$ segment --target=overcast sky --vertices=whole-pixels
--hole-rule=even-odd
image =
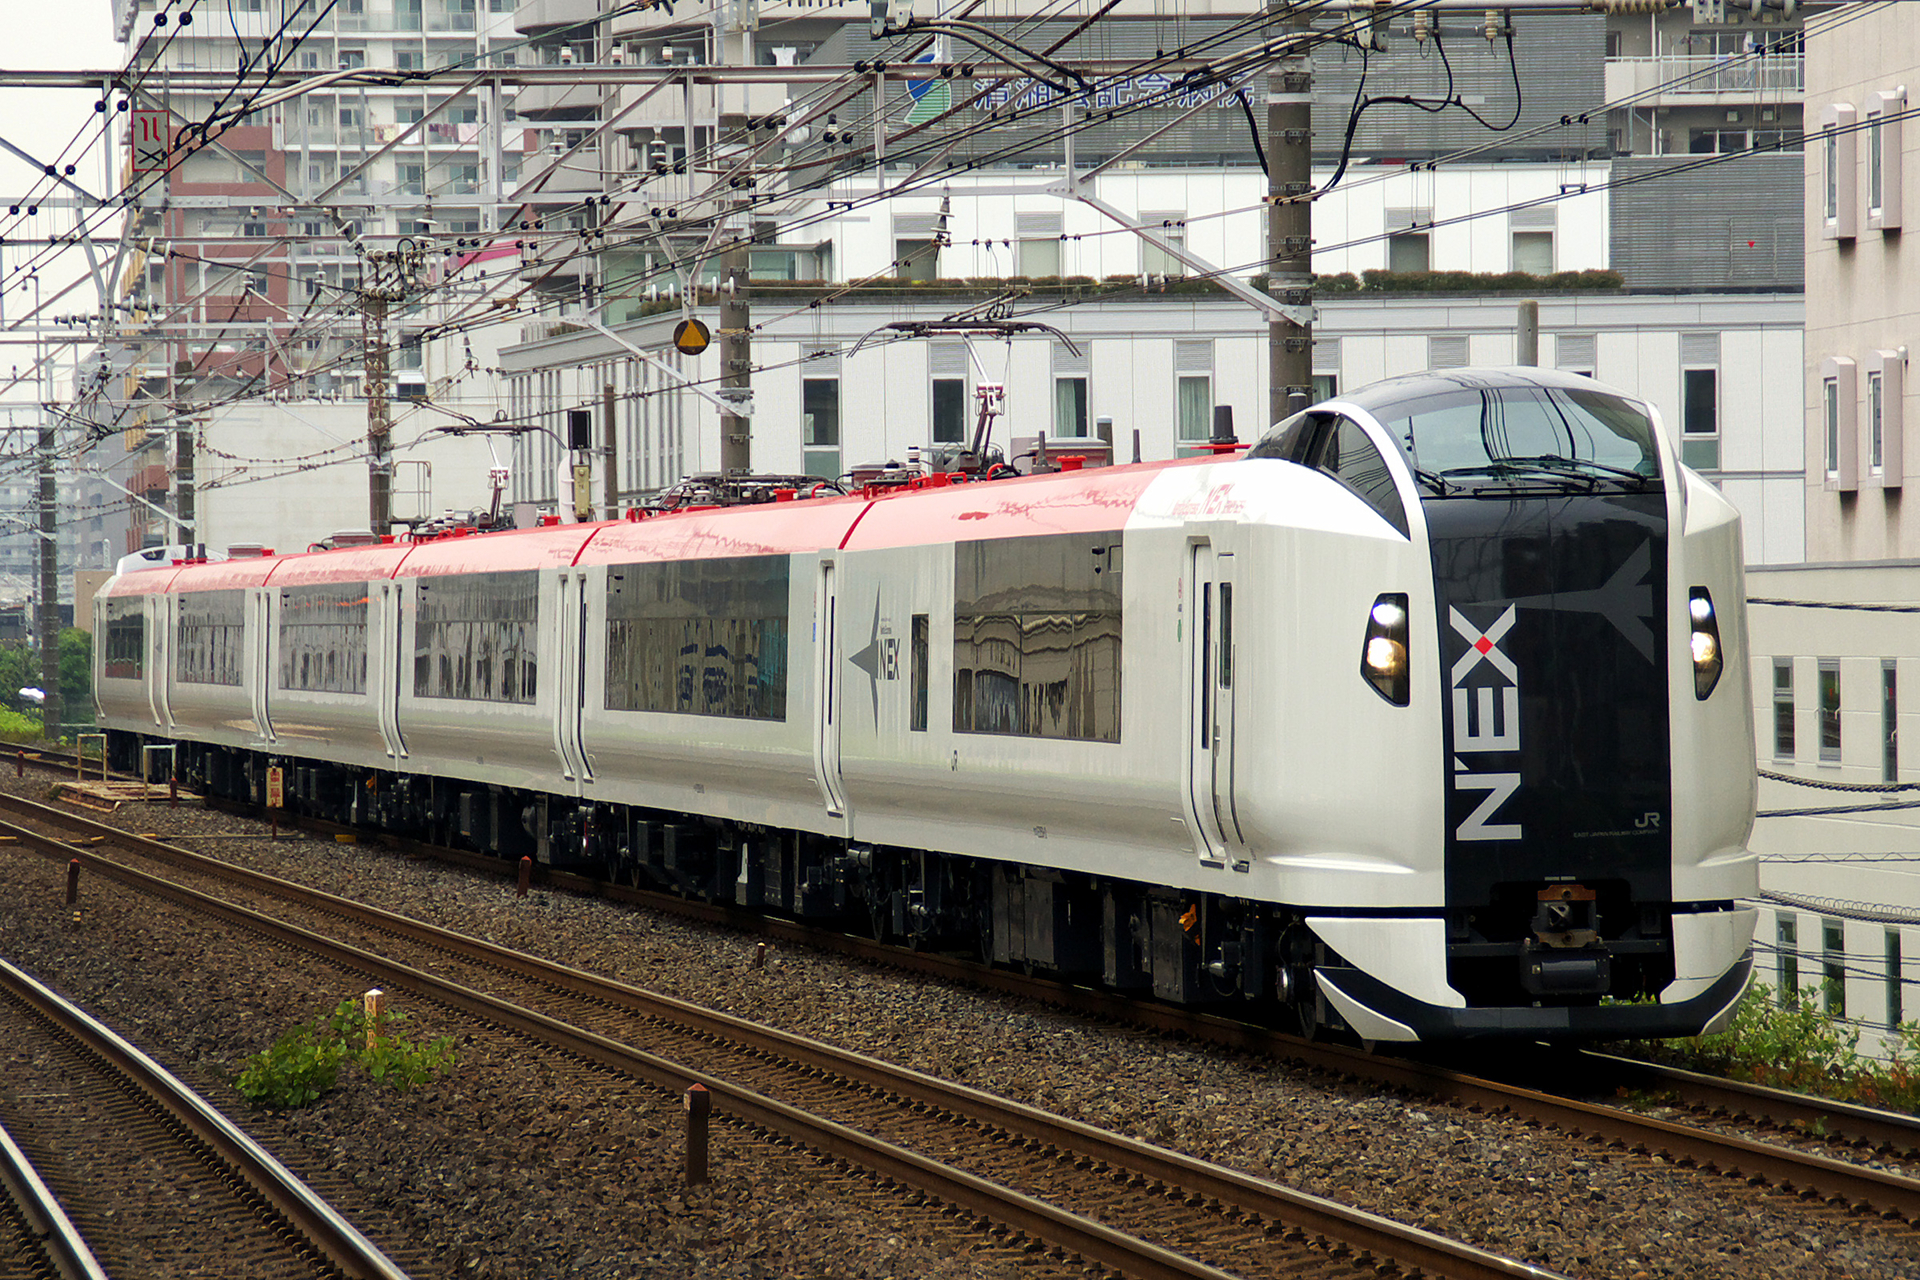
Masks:
[[[124,51],[111,37],[110,0],[0,0],[0,69],[100,70],[117,68]],[[76,163],[75,181],[93,195],[110,196],[99,140],[98,92],[0,89],[0,137],[44,163]],[[71,228],[71,213],[8,216],[7,209],[49,189],[43,173],[0,147],[0,233],[8,242],[0,257],[8,287],[0,308],[9,321],[31,309],[34,287],[16,271],[31,251],[27,243]],[[40,287],[47,295],[85,271],[81,253],[66,248],[41,271]],[[60,301],[65,314],[96,311],[98,294],[89,286]],[[0,347],[0,371],[24,362],[30,348]],[[30,389],[16,387],[0,396],[0,403],[15,404],[36,398]]]

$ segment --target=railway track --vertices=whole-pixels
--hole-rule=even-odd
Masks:
[[[0,1206],[0,1223],[6,1224],[0,1245],[0,1276],[8,1280],[55,1276],[62,1280],[108,1280],[89,1246],[61,1204],[7,1130],[0,1127],[0,1188],[6,1199]]]
[[[1550,1273],[1364,1212],[912,1071],[607,980],[111,829],[89,820],[9,798],[4,807],[33,820],[6,832],[55,858],[75,858],[94,872],[223,920],[606,1068],[676,1092],[696,1083],[708,1089],[715,1111],[1014,1231],[1049,1248],[1131,1277],[1367,1276],[1382,1268],[1442,1277],[1547,1277]],[[190,873],[222,879],[222,894],[271,898],[277,910],[305,920],[279,919],[121,864],[90,845],[96,837]]]
[[[945,955],[912,952],[876,941],[541,868],[537,875],[554,888],[639,903],[680,916],[1011,994],[1105,1020],[1126,1023],[1296,1063],[1371,1084],[1576,1134],[1599,1146],[1640,1152],[1920,1225],[1920,1180],[1827,1155],[1836,1145],[1896,1163],[1920,1158],[1920,1119],[1588,1051],[1524,1059],[1527,1080],[1553,1079],[1552,1088],[1531,1087],[1517,1076],[1495,1079],[1429,1062],[1371,1054],[1345,1046],[1314,1042],[1234,1020],[1063,984]],[[510,876],[513,868],[498,859],[382,836],[382,844]],[[1649,1096],[1696,1119],[1688,1124],[1593,1101],[1625,1090]],[[320,831],[346,832],[334,823],[298,820]],[[1756,1131],[1779,1141],[1760,1141],[1728,1128]]]
[[[208,1274],[207,1257],[220,1258],[218,1273],[262,1277],[354,1277],[369,1280],[406,1280],[402,1269],[213,1107],[124,1039],[13,965],[0,960],[0,1039],[8,1044],[12,1061],[0,1100],[12,1130],[37,1167],[5,1178],[18,1205],[55,1276],[78,1278],[104,1274]]]

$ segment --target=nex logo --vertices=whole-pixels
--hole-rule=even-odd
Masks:
[[[1451,669],[1455,791],[1485,791],[1485,798],[1454,832],[1459,841],[1514,840],[1523,835],[1519,824],[1489,824],[1489,820],[1517,792],[1522,776],[1517,772],[1475,772],[1464,756],[1491,753],[1514,753],[1520,749],[1519,675],[1516,664],[1498,647],[1517,619],[1516,605],[1509,604],[1504,613],[1483,631],[1456,608],[1449,608],[1451,626],[1468,643],[1465,651]]]

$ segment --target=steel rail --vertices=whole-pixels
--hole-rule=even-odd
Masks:
[[[405,1272],[307,1186],[216,1109],[124,1038],[17,967],[0,959],[0,987],[111,1065],[139,1090],[167,1111],[187,1132],[205,1144],[342,1273],[357,1280],[408,1280]],[[14,834],[32,835],[19,828]]]
[[[29,1228],[62,1280],[109,1280],[86,1241],[6,1129],[0,1127],[0,1183],[25,1218]]]
[[[1003,1129],[1328,1239],[1425,1274],[1469,1280],[1554,1280],[1556,1274],[1443,1236],[964,1086],[449,931],[420,921],[49,809],[42,817],[118,841],[146,853],[296,900],[567,992],[688,1027],[696,1033],[819,1066],[871,1090]],[[57,856],[73,856],[111,877],[258,931],[271,933],[391,984],[409,985],[442,1002],[671,1090],[698,1082],[746,1122],[791,1136],[833,1157],[847,1159],[1093,1260],[1142,1276],[1218,1276],[1224,1273],[1081,1217],[714,1077],[464,986],[186,888],[29,830],[0,824],[4,831]],[[13,797],[0,797],[5,807],[45,809]]]
[[[1823,1137],[1837,1138],[1893,1153],[1920,1152],[1920,1116],[1898,1113],[1833,1099],[1822,1099],[1773,1087],[1711,1076],[1663,1063],[1651,1063],[1592,1050],[1582,1050],[1581,1058],[1617,1079],[1641,1081],[1646,1088],[1667,1092],[1688,1106],[1701,1110],[1809,1131]]]

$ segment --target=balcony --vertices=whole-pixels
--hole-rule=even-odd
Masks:
[[[1774,53],[1752,59],[1704,55],[1608,58],[1605,69],[1605,94],[1608,102],[1646,93],[1635,105],[1641,107],[1734,105],[1752,102],[1759,98],[1796,100],[1804,91],[1805,54]]]
[[[710,122],[715,118],[717,104],[727,112],[757,116],[774,114],[786,106],[788,86],[779,82],[724,86],[701,84],[692,85],[693,111],[696,121]],[[684,127],[688,118],[687,91],[685,85],[673,85],[655,92],[649,100],[622,118],[617,128],[624,130],[666,127]],[[622,86],[618,92],[618,104],[622,109],[646,95],[650,86]]]
[[[531,119],[592,118],[601,108],[604,90],[600,86],[589,84],[567,85],[550,85],[542,84],[521,87],[514,101],[514,113],[521,117]]]
[[[593,22],[599,18],[602,8],[600,0],[523,0],[516,9],[513,21],[514,29],[524,35],[532,35],[553,27]]]
[[[871,7],[867,0],[762,0],[758,11],[763,29],[783,21],[802,20],[821,22],[868,22]],[[611,34],[616,38],[645,37],[711,25],[710,9],[695,13],[683,6],[678,17],[665,4],[620,14],[612,19]],[[516,16],[516,24],[525,30],[523,18]],[[529,6],[523,2],[519,12],[523,15]]]
[[[570,154],[558,153],[552,147],[527,154],[522,162],[522,172],[527,180],[516,187],[513,197],[516,202],[537,194],[599,193],[607,183],[598,146],[585,146]],[[561,161],[542,178],[538,176],[557,160]]]

